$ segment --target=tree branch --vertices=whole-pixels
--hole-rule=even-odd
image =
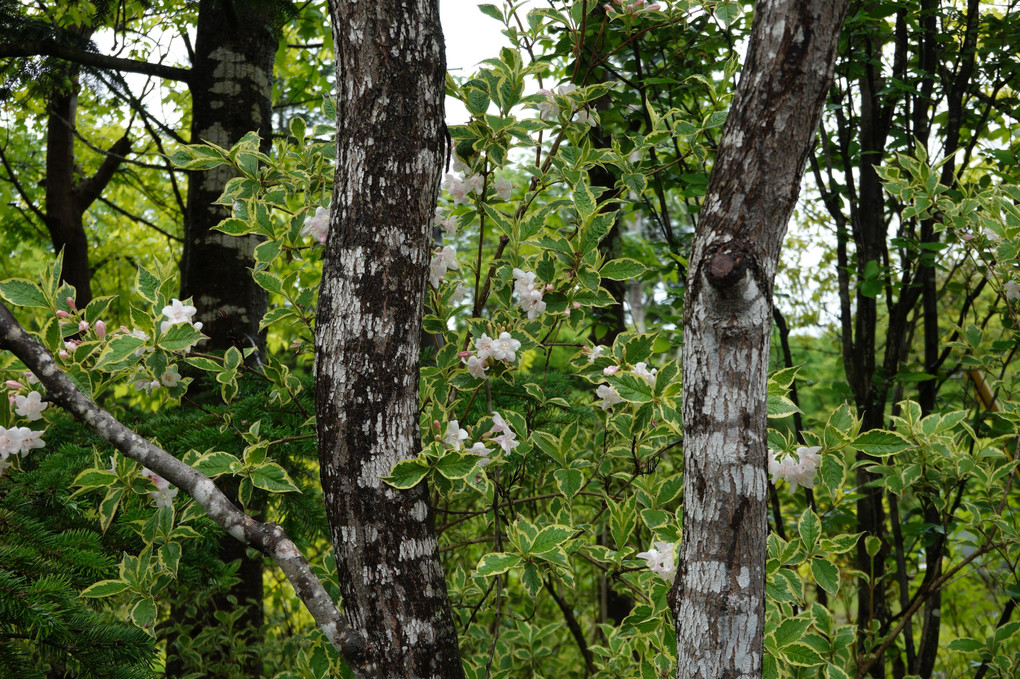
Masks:
[[[58,367],[51,353],[24,330],[4,304],[0,303],[0,350],[9,350],[29,368],[46,388],[48,398],[80,420],[129,458],[152,470],[188,494],[205,509],[210,518],[236,539],[272,558],[282,570],[322,632],[353,669],[358,679],[382,679],[374,665],[366,661],[366,646],[364,638],[350,627],[301,553],[279,525],[269,522],[259,522],[236,508],[209,478],[134,432],[86,397]]]
[[[191,78],[191,70],[136,60],[115,57],[88,51],[62,44],[49,38],[39,40],[0,45],[0,58],[13,57],[51,56],[84,66],[135,73],[188,83]]]

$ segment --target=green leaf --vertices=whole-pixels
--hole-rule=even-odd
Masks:
[[[300,492],[287,473],[281,466],[275,463],[269,462],[249,470],[249,476],[253,485],[264,490],[275,493]]]
[[[246,221],[235,218],[227,218],[212,228],[216,230],[231,236],[240,236],[259,231]]]
[[[898,433],[882,430],[870,430],[857,437],[853,443],[854,447],[867,454],[878,457],[888,456],[901,452],[910,448],[912,444]]]
[[[812,575],[816,583],[831,595],[836,595],[839,588],[839,569],[833,564],[820,558],[812,558],[810,565]]]
[[[798,527],[799,534],[806,550],[810,551],[814,549],[820,536],[821,528],[819,517],[812,510],[806,509]]]
[[[78,475],[73,482],[74,485],[84,490],[90,490],[98,488],[105,488],[110,486],[117,482],[118,478],[116,474],[107,470],[93,469],[85,470]]]
[[[783,653],[786,659],[790,664],[807,667],[825,664],[825,660],[813,649],[808,645],[801,643],[793,643],[783,649]]]
[[[42,290],[37,284],[25,279],[11,279],[0,283],[0,295],[9,303],[17,307],[50,308],[50,304]]]
[[[165,333],[159,339],[158,345],[164,349],[171,352],[183,350],[194,345],[204,337],[194,326],[189,323],[179,323],[169,327]]]
[[[477,575],[486,576],[499,575],[517,566],[521,563],[521,557],[515,554],[501,553],[490,553],[481,558],[476,569]]]
[[[844,482],[846,477],[846,467],[841,452],[822,454],[819,472],[820,479],[823,485],[830,493],[834,495]]]
[[[490,4],[478,4],[478,10],[498,21],[503,22],[504,20],[501,10],[494,5]]]
[[[949,642],[947,646],[948,650],[963,652],[975,652],[980,651],[985,648],[985,644],[982,642],[972,638],[964,637],[960,637]]]
[[[199,357],[190,357],[185,359],[186,363],[207,372],[220,372],[224,367],[218,362],[207,358]]]
[[[452,480],[458,479],[462,479],[475,472],[476,466],[480,458],[475,454],[452,451],[443,455],[436,464],[437,471],[445,477]]]
[[[767,398],[767,416],[770,418],[782,418],[790,416],[801,411],[791,400],[784,396],[769,395]]]
[[[141,267],[136,272],[135,283],[135,287],[141,296],[149,302],[155,303],[156,299],[156,293],[159,287],[160,283],[159,279],[146,269]]]
[[[390,475],[382,478],[387,484],[399,489],[408,489],[415,486],[428,474],[430,467],[416,459],[399,462],[392,470]]]
[[[144,598],[138,600],[129,610],[129,616],[136,625],[143,628],[150,628],[155,622],[158,611],[154,600],[149,598]]]
[[[798,617],[785,620],[776,630],[774,634],[775,640],[778,648],[783,648],[791,644],[799,641],[811,624],[811,618]]]
[[[583,475],[581,471],[577,469],[557,469],[553,473],[558,489],[566,498],[570,499],[580,491],[583,483]]]
[[[240,465],[240,461],[235,455],[220,451],[216,451],[203,454],[192,466],[198,471],[207,476],[212,478],[231,471],[231,465]]]
[[[647,269],[644,265],[634,259],[626,258],[620,258],[608,261],[599,272],[602,278],[614,280],[629,280],[636,279],[642,275]]]
[[[135,356],[135,352],[145,344],[145,340],[129,335],[121,335],[109,341],[101,353],[95,365],[95,369],[110,369],[114,367],[128,367],[126,366],[117,365],[126,362],[130,365],[137,361],[141,357]]]
[[[103,580],[88,587],[80,593],[79,597],[86,598],[99,598],[113,596],[120,594],[128,590],[131,587],[127,583],[121,580]]]
[[[257,271],[252,274],[255,281],[258,285],[269,292],[283,295],[283,284],[280,277],[266,271]]]
[[[538,567],[532,563],[527,563],[524,568],[521,578],[521,582],[532,598],[535,598],[542,586],[542,582]]]
[[[822,550],[832,553],[845,553],[853,549],[857,544],[860,538],[863,533],[858,533],[854,534],[843,534],[837,535],[832,538],[822,539]]]
[[[535,538],[531,546],[530,552],[534,554],[543,554],[566,544],[575,533],[576,531],[568,526],[554,524],[541,529]]]

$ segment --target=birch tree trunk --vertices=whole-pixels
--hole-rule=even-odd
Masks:
[[[426,485],[399,492],[379,480],[399,461],[415,457],[420,449],[418,405],[419,352],[423,303],[432,240],[431,229],[445,147],[443,128],[445,61],[437,0],[405,0],[385,3],[329,1],[337,58],[337,158],[330,233],[327,241],[316,328],[316,417],[322,481],[346,617],[368,642],[367,653],[382,676],[395,679],[416,677],[461,678],[463,674]]]
[[[685,478],[683,542],[672,599],[677,631],[677,679],[760,677],[762,670],[767,519],[766,391],[774,277],[786,225],[797,198],[806,157],[810,149],[832,73],[835,54],[847,0],[776,0],[756,2],[750,47],[722,139],[693,246],[685,305],[683,368],[684,472]]]

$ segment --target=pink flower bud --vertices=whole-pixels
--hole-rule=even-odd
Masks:
[[[439,421],[434,419],[433,423],[433,427],[437,432],[441,430],[441,425]]]
[[[457,354],[457,357],[462,359],[467,358],[473,355],[473,352],[469,350],[465,351],[462,351]]]
[[[85,332],[87,331],[89,327],[89,323],[87,321],[83,320],[78,323],[78,328],[80,332]]]
[[[17,390],[24,389],[23,385],[19,382],[14,380],[8,380],[4,384],[10,389]]]
[[[615,365],[611,365],[606,367],[603,371],[604,375],[608,376],[614,374],[619,370],[619,366]]]
[[[579,309],[581,308],[581,304],[578,302],[574,301],[572,304],[574,309]]]
[[[65,300],[68,306],[71,310],[76,311],[76,307],[75,302],[73,297],[68,296]]]
[[[69,313],[63,310],[57,310],[56,312],[56,316],[61,319],[67,318],[71,315]]]
[[[65,360],[69,358],[69,353],[65,350],[60,350],[58,353],[59,358],[63,359]]]
[[[101,319],[95,323],[95,330],[96,334],[99,339],[105,339],[107,332],[107,328],[105,323]]]
[[[9,395],[9,403],[12,405],[14,405],[16,401],[15,396],[13,395]]]

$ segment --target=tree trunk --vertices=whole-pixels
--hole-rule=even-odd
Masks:
[[[80,308],[84,308],[92,299],[88,238],[84,228],[84,213],[99,196],[130,150],[130,140],[126,135],[113,145],[93,176],[77,182],[74,148],[77,104],[76,81],[72,78],[72,89],[66,92],[54,91],[48,101],[45,195],[45,208],[46,224],[55,253],[63,250],[64,255],[61,279],[75,288],[75,303]]]
[[[685,480],[683,541],[672,601],[677,630],[677,678],[762,676],[767,516],[766,390],[774,276],[786,225],[797,198],[805,160],[810,149],[831,77],[846,0],[757,2],[749,51],[722,139],[693,246],[685,307],[683,371],[684,470]]]
[[[270,151],[272,134],[271,89],[273,66],[277,45],[272,2],[231,2],[227,0],[200,0],[194,60],[189,83],[192,100],[191,142],[209,141],[227,149],[250,131],[260,132],[263,152]],[[248,270],[253,264],[257,236],[232,237],[211,229],[230,214],[226,207],[214,205],[232,174],[223,166],[210,171],[190,173],[181,270],[181,296],[193,297],[204,332],[211,338],[201,347],[205,349],[264,347],[264,338],[257,329],[267,303],[266,292],[254,283]]]
[[[316,327],[316,413],[321,475],[346,617],[368,640],[369,652],[385,677],[462,678],[463,672],[425,483],[407,491],[397,491],[380,480],[399,461],[415,457],[421,448],[418,421],[419,346],[424,295],[432,241],[431,228],[445,148],[443,131],[445,61],[437,0],[407,0],[397,3],[347,3],[331,0],[330,6],[337,59],[337,158],[330,234],[327,241]]]
[[[189,80],[192,103],[191,142],[207,141],[228,149],[250,131],[258,131],[262,139],[260,150],[269,153],[272,141],[271,99],[273,66],[278,43],[273,2],[214,0],[200,0],[194,58]],[[212,229],[230,214],[227,208],[215,204],[232,174],[223,166],[209,171],[190,172],[181,263],[181,298],[192,297],[208,340],[201,345],[202,350],[221,350],[231,347],[264,349],[265,335],[257,328],[267,306],[267,293],[253,282],[249,268],[254,266],[254,250],[259,240],[255,234],[236,238]],[[242,606],[245,612],[236,625],[245,639],[261,639],[263,622],[263,556],[248,557],[245,546],[225,534],[221,538],[217,557],[226,562],[239,561],[237,585],[217,592],[203,602],[193,618],[184,612],[193,601],[179,601],[170,617],[186,627],[216,625],[215,612]],[[190,669],[171,638],[168,643],[167,676],[183,676]],[[263,671],[260,653],[245,654],[245,677],[260,677]],[[226,662],[235,651],[226,639],[208,653]]]

